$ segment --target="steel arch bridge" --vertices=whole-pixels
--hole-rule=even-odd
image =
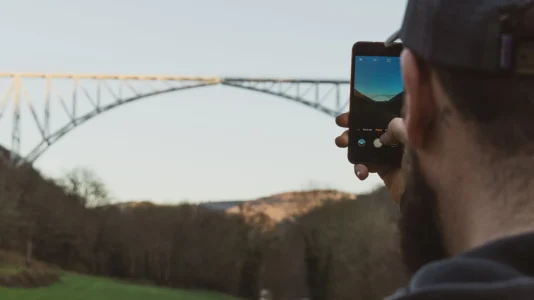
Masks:
[[[345,110],[348,104],[349,80],[250,78],[172,76],[126,75],[82,74],[22,73],[0,73],[0,82],[4,83],[5,92],[0,101],[0,135],[11,135],[9,144],[5,145],[10,156],[31,164],[37,159],[54,143],[78,126],[100,114],[128,103],[162,94],[219,85],[252,91],[279,97],[307,106],[333,117]],[[37,131],[36,137],[28,139],[34,141],[27,153],[21,153],[21,139],[29,129],[22,126],[22,120],[32,123],[33,130]],[[28,93],[27,86],[32,86],[31,91],[40,91],[37,100]],[[11,124],[11,131],[5,132]]]

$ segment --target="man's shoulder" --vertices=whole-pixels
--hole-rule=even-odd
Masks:
[[[474,300],[511,299],[517,300],[528,299],[534,299],[534,242],[534,234],[500,240],[460,256],[431,263],[423,267],[412,277],[409,286],[392,295],[388,300],[407,300],[470,299]]]
[[[409,286],[392,295],[388,300],[416,300],[423,299],[427,300],[450,299],[470,299],[474,300],[511,299],[517,300],[528,299],[534,299],[534,278],[525,275],[506,265],[484,259],[470,258],[454,258],[429,264],[420,270],[412,279]]]

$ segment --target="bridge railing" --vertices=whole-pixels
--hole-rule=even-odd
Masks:
[[[306,106],[332,117],[347,109],[348,104],[349,80],[311,79],[253,78],[178,76],[130,75],[78,74],[28,73],[0,73],[0,83],[3,83],[5,94],[0,100],[0,142],[6,148],[28,161],[33,162],[58,140],[78,126],[102,113],[131,102],[173,92],[216,85],[220,85],[247,90],[283,98]],[[22,151],[22,137],[29,142],[29,151]]]

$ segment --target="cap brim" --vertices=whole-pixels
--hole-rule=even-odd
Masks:
[[[388,38],[384,43],[386,47],[388,47],[392,45],[400,38],[400,34],[401,30],[399,29]]]

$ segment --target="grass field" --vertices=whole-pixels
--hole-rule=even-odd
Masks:
[[[66,273],[62,278],[60,282],[49,287],[41,288],[26,289],[8,288],[0,287],[0,299],[5,300],[58,300],[65,299],[88,300],[98,299],[99,300],[158,300],[176,299],[205,300],[236,300],[236,298],[215,293],[188,291],[136,285],[117,282],[113,280],[95,277]],[[9,272],[13,270],[4,269],[3,272]]]

